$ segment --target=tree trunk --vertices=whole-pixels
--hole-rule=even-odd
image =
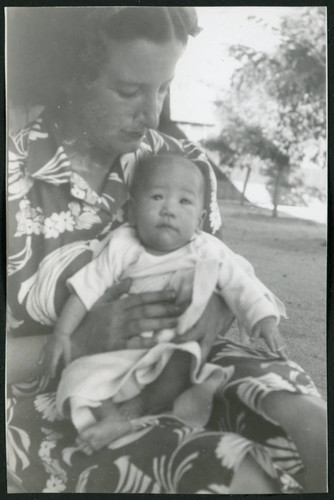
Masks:
[[[245,194],[246,190],[250,175],[251,171],[251,167],[247,167],[247,171],[244,182],[243,189],[240,200],[240,204],[243,205],[244,205],[245,198]]]
[[[279,165],[278,168],[277,175],[275,179],[273,195],[273,210],[272,215],[274,218],[278,217],[278,212],[277,208],[279,203],[280,186],[283,173],[283,166]]]

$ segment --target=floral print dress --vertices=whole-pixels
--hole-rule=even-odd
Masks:
[[[169,414],[141,418],[134,432],[114,442],[108,447],[90,456],[84,455],[75,445],[76,431],[70,422],[59,419],[56,412],[54,388],[44,379],[26,380],[7,389],[7,480],[18,491],[36,493],[42,492],[169,493],[229,493],[234,472],[248,453],[274,481],[281,492],[300,492],[301,488],[292,477],[304,467],[294,444],[284,431],[262,411],[262,398],[272,391],[286,390],[292,393],[320,395],[311,380],[300,367],[291,361],[285,362],[264,350],[243,346],[220,337],[212,349],[208,360],[224,368],[225,377],[214,398],[211,415],[205,429],[191,428],[184,422]],[[216,200],[216,181],[211,167],[204,153],[189,141],[179,141],[154,131],[149,131],[136,152],[123,155],[110,167],[102,192],[96,193],[80,175],[73,170],[57,124],[47,110],[33,122],[9,138],[7,189],[8,198],[7,211],[8,242],[7,251],[8,279],[7,306],[7,334],[17,337],[50,333],[69,292],[65,285],[65,281],[99,252],[105,236],[125,220],[125,206],[135,165],[140,157],[167,150],[177,151],[200,163],[207,179],[206,206],[208,213],[205,230],[214,233],[220,228],[220,218]]]

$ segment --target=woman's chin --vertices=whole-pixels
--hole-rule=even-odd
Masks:
[[[125,137],[117,138],[104,135],[101,134],[100,136],[96,137],[91,141],[95,147],[106,153],[110,153],[114,155],[120,155],[135,152],[139,147],[143,137],[142,135],[140,138],[129,138]]]
[[[118,151],[120,154],[124,153],[128,153],[136,151],[139,147],[142,141],[144,136],[142,135],[130,136],[132,135],[123,134],[117,145],[118,147]]]

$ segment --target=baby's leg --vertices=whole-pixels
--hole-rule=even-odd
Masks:
[[[101,449],[130,431],[131,429],[131,423],[129,419],[125,419],[118,407],[119,405],[115,404],[108,400],[105,404],[103,409],[97,416],[102,416],[101,420],[87,428],[84,431],[80,432],[76,440],[77,444],[82,451],[88,455],[92,454],[93,452]]]
[[[83,452],[89,455],[95,451],[107,446],[118,438],[132,430],[131,420],[146,415],[169,409],[179,395],[190,387],[191,354],[180,351],[176,351],[172,356],[161,374],[156,380],[144,388],[140,394],[132,399],[120,404],[116,404],[109,400],[104,401],[100,407],[93,410],[98,422],[81,432],[76,441]]]
[[[191,383],[190,379],[191,361],[191,357],[190,353],[182,351],[175,351],[162,372],[157,379],[145,387],[141,393],[136,397],[119,405],[119,411],[126,417],[131,419],[138,418],[144,415],[156,413],[165,410],[170,409],[176,398],[183,392],[190,387]]]

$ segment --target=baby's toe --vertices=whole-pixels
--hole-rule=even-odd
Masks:
[[[81,451],[86,445],[88,443],[79,436],[76,439],[75,443],[76,443],[77,446]]]
[[[79,435],[76,439],[76,443],[79,449],[85,453],[85,454],[90,455],[94,452],[95,449],[92,442],[92,437],[85,430],[83,433]]]
[[[89,444],[87,444],[87,443],[83,445],[81,449],[82,452],[89,456],[92,455],[92,454],[95,450],[91,448]]]
[[[81,435],[81,439],[89,446],[91,450],[96,451],[100,449],[103,447],[103,443],[101,443],[101,437],[95,428],[92,427],[84,431]]]

